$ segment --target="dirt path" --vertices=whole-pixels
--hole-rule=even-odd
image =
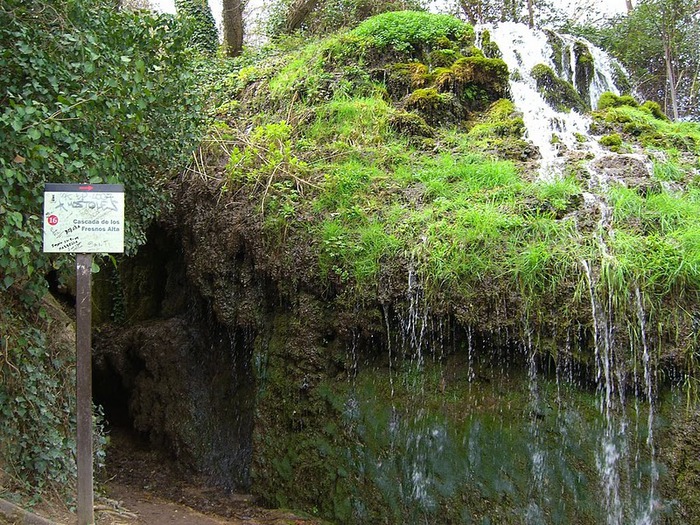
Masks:
[[[249,500],[243,497],[232,496],[230,505],[226,511],[227,516],[200,512],[182,503],[169,501],[149,492],[118,484],[111,484],[107,487],[110,504],[97,505],[97,520],[100,525],[260,525],[312,525],[320,522],[309,519],[305,519],[283,511],[262,509],[253,505]]]
[[[285,525],[318,525],[321,521],[308,518],[303,518],[286,511],[265,509],[255,505],[250,495],[231,493],[219,488],[208,485],[204,478],[185,471],[161,451],[151,449],[133,435],[116,428],[111,434],[111,442],[107,455],[105,495],[96,505],[99,525]]]
[[[256,506],[249,495],[231,493],[207,484],[205,479],[184,470],[162,451],[153,450],[133,435],[120,429],[114,429],[110,434],[111,443],[107,451],[107,464],[104,471],[97,473],[98,484],[105,492],[95,496],[95,513],[96,525],[322,525],[322,521],[311,518],[304,518],[287,511],[267,509]],[[58,525],[73,525],[78,521],[75,515],[62,501],[47,501],[32,509],[35,515],[45,518]],[[24,522],[9,517],[0,512],[0,525],[13,525]],[[0,469],[0,493],[3,492],[3,477]]]

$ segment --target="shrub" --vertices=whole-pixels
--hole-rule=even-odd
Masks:
[[[113,3],[105,0],[36,0],[5,0],[0,7],[0,232],[0,324],[3,329],[0,340],[15,376],[0,376],[0,457],[31,490],[41,491],[46,482],[56,481],[68,492],[75,473],[70,453],[74,424],[69,408],[72,384],[70,356],[51,343],[55,330],[40,305],[46,289],[46,273],[67,263],[68,257],[43,255],[41,244],[43,183],[124,183],[126,195],[126,252],[133,253],[145,240],[145,229],[161,210],[166,198],[164,186],[168,176],[185,165],[198,138],[202,118],[199,96],[194,84],[192,53],[187,46],[191,33],[173,17],[114,10]]]
[[[444,49],[444,38],[465,43],[473,42],[474,34],[471,26],[449,15],[441,15],[412,11],[401,11],[381,14],[367,20],[352,31],[351,35],[362,38],[368,46],[380,49],[391,48],[398,51],[414,51],[426,48],[440,47]]]

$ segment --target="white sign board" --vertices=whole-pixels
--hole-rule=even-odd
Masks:
[[[113,184],[54,184],[46,183],[44,192],[43,241],[43,251],[51,253],[124,253],[124,192],[123,185]]]

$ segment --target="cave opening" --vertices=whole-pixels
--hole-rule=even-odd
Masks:
[[[249,489],[252,448],[254,384],[251,362],[250,336],[219,321],[212,308],[187,278],[180,244],[163,230],[149,233],[149,241],[136,256],[121,261],[117,270],[105,272],[102,283],[112,290],[119,284],[120,296],[110,296],[110,303],[101,309],[118,313],[120,317],[101,322],[93,333],[93,402],[102,407],[108,431],[115,437],[107,447],[107,464],[111,455],[121,455],[116,449],[135,447],[175,461],[177,470],[210,485],[230,491],[244,492]],[[101,284],[97,283],[97,298],[108,296],[99,292]]]

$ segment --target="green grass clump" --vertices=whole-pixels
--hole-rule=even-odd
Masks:
[[[316,108],[316,118],[306,133],[306,137],[319,143],[325,143],[335,141],[350,143],[374,144],[386,140],[389,130],[388,121],[391,109],[385,101],[379,98],[346,98],[338,100],[333,100]]]
[[[430,47],[445,47],[444,40],[465,42],[473,42],[474,36],[473,28],[469,25],[452,16],[413,11],[401,11],[384,13],[366,20],[350,33],[350,36],[359,37],[366,47],[380,49],[390,48],[399,51],[410,51]]]
[[[692,188],[685,192],[662,191],[643,196],[636,190],[615,185],[609,192],[609,198],[613,207],[614,229],[615,233],[610,240],[614,261],[629,283],[636,283],[648,293],[660,296],[668,294],[683,295],[700,290],[700,216],[700,189]]]

